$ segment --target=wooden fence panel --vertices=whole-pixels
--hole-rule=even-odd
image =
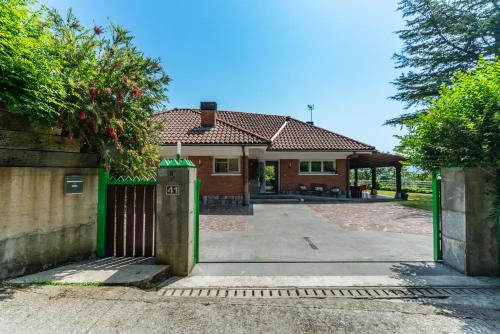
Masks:
[[[154,255],[155,239],[154,241],[156,198],[156,187],[152,185],[129,184],[125,185],[108,185],[106,243],[106,256],[150,257]]]

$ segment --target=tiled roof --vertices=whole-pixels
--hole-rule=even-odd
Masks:
[[[165,125],[161,134],[162,144],[173,144],[179,141],[186,144],[267,144],[270,151],[351,151],[374,150],[374,147],[338,134],[292,118],[284,116],[228,111],[217,111],[216,127],[206,129],[200,126],[201,120],[200,111],[196,109],[174,109],[154,116]]]
[[[189,109],[174,109],[169,111],[157,114],[153,117],[163,123],[164,127],[160,135],[161,140],[163,144],[173,144],[179,141],[185,144],[267,144],[266,139],[236,126],[229,124],[218,118],[215,127],[209,128],[205,128],[201,127],[201,118],[199,110]]]
[[[370,150],[374,150],[374,147],[344,136],[313,125],[290,118],[286,125],[272,143],[269,150],[276,151],[285,151],[289,150],[298,151],[332,151]]]
[[[286,116],[261,114],[242,112],[223,111],[218,111],[217,116],[221,119],[229,123],[251,131],[269,140],[273,137],[274,134],[278,131],[285,121],[287,117]]]

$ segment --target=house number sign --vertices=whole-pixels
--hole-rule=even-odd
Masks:
[[[177,196],[179,193],[179,186],[177,185],[166,185],[166,189],[165,194],[168,195],[172,195]]]

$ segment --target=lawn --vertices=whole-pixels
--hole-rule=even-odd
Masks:
[[[408,193],[408,201],[397,201],[398,204],[409,207],[422,209],[432,211],[432,194],[412,193]],[[378,194],[387,196],[394,197],[395,193],[394,191],[378,190]]]

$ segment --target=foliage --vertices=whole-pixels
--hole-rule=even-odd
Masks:
[[[6,104],[10,111],[24,114],[34,126],[50,125],[57,114],[56,109],[64,98],[65,94],[62,77],[60,73],[60,57],[55,53],[49,31],[42,21],[43,13],[29,8],[32,2],[23,0],[0,0],[0,101]]]
[[[414,120],[407,122],[409,133],[400,137],[401,142],[396,150],[408,157],[410,162],[427,170],[449,165],[469,167],[488,167],[494,170],[500,168],[500,61],[489,61],[482,59],[474,70],[466,72],[460,72],[455,75],[451,86],[443,86],[439,98],[429,107],[428,112],[418,115]]]
[[[133,37],[122,27],[112,24],[105,29],[97,25],[92,28],[83,27],[70,10],[64,19],[58,12],[43,7],[40,11],[32,10],[27,1],[17,0],[2,0],[6,4],[0,11],[0,23],[9,22],[7,27],[0,25],[3,46],[0,61],[2,73],[9,73],[0,80],[0,100],[7,104],[10,111],[26,115],[34,126],[59,126],[69,141],[76,139],[80,141],[82,151],[99,153],[102,161],[114,174],[141,176],[149,173],[151,168],[157,164],[157,150],[159,125],[150,116],[163,105],[168,79],[158,59],[147,57],[133,44]],[[15,34],[18,29],[24,34]]]
[[[407,107],[427,106],[428,99],[437,98],[442,84],[450,84],[453,72],[468,70],[475,66],[481,54],[488,59],[499,55],[500,41],[500,3],[496,0],[400,0],[398,7],[406,21],[406,28],[397,33],[404,43],[402,51],[393,57],[397,68],[407,70],[393,82],[399,92],[391,98],[405,102]],[[411,119],[415,114],[408,113],[398,118],[387,121],[388,124],[402,124],[406,118]]]

